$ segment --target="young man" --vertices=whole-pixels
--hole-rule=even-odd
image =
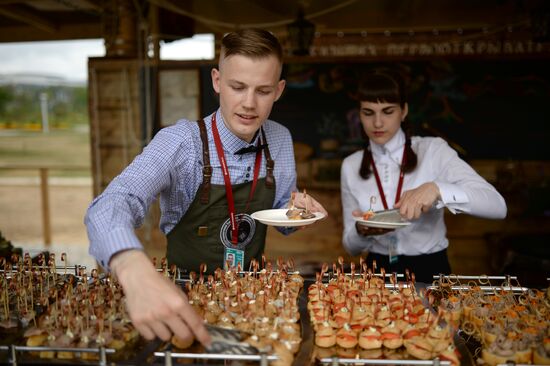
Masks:
[[[175,125],[161,130],[143,151],[91,204],[85,219],[90,241],[90,252],[103,267],[114,272],[126,292],[129,315],[139,332],[148,339],[156,337],[166,340],[173,334],[186,340],[193,335],[204,344],[210,341],[201,320],[188,303],[184,293],[155,271],[133,230],[142,223],[151,202],[159,195],[162,214],[160,226],[168,239],[167,260],[185,271],[198,271],[200,263],[206,263],[210,273],[232,258],[245,269],[252,258],[260,259],[265,243],[266,227],[255,222],[248,214],[263,209],[286,207],[292,191],[296,191],[296,176],[292,141],[289,131],[281,125],[268,119],[273,104],[282,94],[286,82],[280,79],[282,67],[282,46],[272,34],[264,30],[248,29],[228,34],[223,38],[218,69],[213,69],[211,75],[214,90],[219,94],[221,108],[201,121],[182,120]],[[307,198],[311,211],[327,212],[315,199],[299,194],[294,204],[303,207]]]

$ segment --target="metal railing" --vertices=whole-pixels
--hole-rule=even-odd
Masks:
[[[49,166],[37,165],[10,164],[0,163],[0,170],[25,170],[38,171],[39,175],[40,201],[43,237],[45,246],[48,247],[52,244],[52,236],[50,214],[49,183],[49,170],[63,171],[67,170],[72,171],[87,171],[91,168],[87,166],[65,165],[47,165]]]

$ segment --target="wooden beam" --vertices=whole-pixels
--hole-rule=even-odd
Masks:
[[[101,13],[105,11],[105,9],[100,5],[98,3],[97,5],[95,1],[85,0],[80,0],[80,4],[81,3],[87,7],[88,7],[96,11]]]
[[[105,6],[102,4],[97,4],[98,0],[79,0],[75,1],[75,0],[70,1],[64,0],[55,0],[58,4],[63,6],[65,8],[62,10],[68,10],[73,12],[92,13],[103,13],[105,10]],[[0,0],[1,1],[14,1],[12,0]],[[51,12],[55,9],[50,9]],[[43,1],[39,0],[37,1]]]
[[[149,28],[149,32],[152,37],[153,48],[154,52],[153,60],[158,64],[160,60],[160,42],[159,37],[160,33],[159,28],[159,7],[155,4],[151,4],[149,12],[149,22],[150,26]],[[145,56],[147,59],[147,51],[145,51]]]
[[[75,1],[65,3],[63,2],[58,2],[59,5],[63,5],[66,8],[72,10],[77,10],[84,11],[91,10],[100,13],[104,12],[104,7],[100,4],[96,4],[96,0],[81,0]],[[44,2],[41,0],[0,0],[0,6],[4,5],[13,4],[26,4],[32,6],[32,3]],[[70,4],[74,3],[74,5]]]
[[[17,20],[30,25],[34,27],[54,34],[57,30],[57,26],[45,18],[32,13],[25,9],[19,6],[15,5],[5,5],[0,7],[0,14]]]
[[[17,42],[40,41],[68,40],[77,39],[90,39],[103,38],[100,23],[83,23],[81,24],[75,24],[61,25],[55,33],[48,33],[30,26],[21,24],[20,26],[0,26],[0,42]]]

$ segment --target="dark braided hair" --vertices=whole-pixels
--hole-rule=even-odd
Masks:
[[[374,103],[398,103],[403,109],[407,101],[407,94],[405,89],[404,82],[401,76],[388,70],[377,70],[365,75],[360,81],[354,98],[359,102],[366,101]],[[404,174],[411,172],[416,168],[417,162],[417,158],[416,154],[411,147],[411,126],[407,121],[403,121],[401,128],[404,130],[406,138],[405,147],[405,163],[403,167]],[[369,140],[366,136],[366,144],[364,150],[363,157],[359,173],[363,179],[369,179],[371,172],[371,164],[372,156],[370,151]]]

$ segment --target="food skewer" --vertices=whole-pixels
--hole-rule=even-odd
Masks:
[[[61,260],[64,264],[64,274],[66,277],[67,273],[67,257],[66,253],[62,253],[61,256]]]
[[[294,199],[295,201],[295,192],[292,192],[291,194],[290,205],[289,209],[286,212],[286,216],[290,219],[299,219],[302,211],[301,209],[297,209],[295,206]]]
[[[309,210],[309,200],[306,191],[306,190],[304,187],[303,193],[303,197],[305,201],[305,210],[303,210],[300,212],[300,216],[304,219],[309,219],[314,218],[317,216]]]
[[[362,218],[367,221],[375,215],[373,208],[373,206],[376,202],[376,196],[371,196],[370,198],[369,207],[368,211],[364,212]]]

